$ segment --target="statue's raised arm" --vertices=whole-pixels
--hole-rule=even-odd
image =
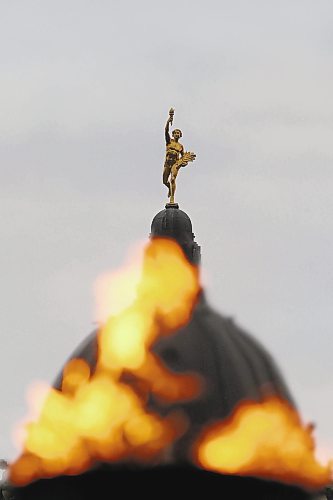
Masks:
[[[163,173],[163,182],[168,188],[168,196],[170,199],[170,204],[175,204],[174,197],[176,189],[176,180],[180,167],[184,167],[190,162],[195,161],[196,155],[191,152],[184,152],[183,145],[178,141],[182,137],[182,133],[180,129],[174,129],[172,133],[172,139],[169,132],[170,123],[172,126],[174,115],[174,110],[172,107],[169,111],[169,117],[166,123],[165,130],[166,150],[166,154]]]
[[[170,125],[172,125],[173,121],[174,113],[174,109],[172,108],[170,108],[169,113],[169,117],[166,123],[165,128],[165,136],[166,144],[168,145],[171,141],[169,130]]]

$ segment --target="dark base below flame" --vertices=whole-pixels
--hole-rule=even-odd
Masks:
[[[168,495],[170,499],[182,496],[186,497],[193,492],[204,496],[204,500],[209,500],[216,497],[222,500],[252,499],[259,500],[309,500],[316,497],[298,488],[260,479],[221,475],[187,466],[180,467],[166,466],[148,469],[129,467],[116,467],[101,465],[96,469],[77,476],[62,476],[57,478],[40,480],[27,486],[13,489],[13,499],[18,500],[100,500],[115,498],[148,499],[157,499]]]

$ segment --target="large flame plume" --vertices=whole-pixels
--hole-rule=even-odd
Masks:
[[[100,301],[100,308],[110,313],[98,332],[98,357],[94,371],[83,359],[73,359],[64,368],[62,390],[37,386],[31,397],[31,418],[19,432],[24,435],[22,455],[10,466],[10,481],[18,485],[24,485],[38,478],[80,473],[86,470],[96,461],[133,461],[161,463],[165,459],[172,444],[185,432],[190,424],[185,410],[169,411],[164,417],[152,410],[151,401],[168,404],[190,400],[198,396],[204,386],[194,373],[177,374],[169,370],[155,354],[152,347],[161,336],[170,334],[189,321],[200,291],[198,270],[188,262],[179,246],[170,239],[154,239],[146,246],[139,266],[132,262],[126,269],[114,276],[116,295],[109,294],[103,277],[103,295]],[[228,419],[208,427],[194,439],[191,460],[203,468],[226,474],[261,477],[317,489],[329,483],[332,478],[332,467],[322,465],[316,460],[311,426],[304,426],[296,410],[285,401],[272,397],[259,402],[241,402]]]
[[[195,459],[201,467],[221,473],[260,477],[302,486],[314,490],[327,485],[332,479],[332,463],[325,466],[316,461],[314,450],[315,446],[312,435],[313,425],[303,426],[297,411],[286,402],[273,396],[261,402],[251,402],[241,403],[227,420],[216,424],[205,430],[199,439],[195,447]]]
[[[61,391],[50,388],[37,418],[25,425],[25,436],[22,455],[10,467],[10,479],[14,484],[24,485],[38,478],[83,472],[96,460],[146,460],[155,459],[187,428],[185,415],[173,413],[162,417],[148,409],[147,400],[152,396],[165,401],[177,401],[191,399],[198,394],[200,384],[197,376],[189,374],[177,375],[168,370],[150,349],[159,336],[168,334],[188,322],[200,290],[197,269],[188,262],[181,249],[175,242],[165,239],[154,239],[145,248],[141,269],[130,267],[124,274],[124,280],[119,289],[127,293],[126,283],[135,282],[137,286],[131,303],[110,318],[100,330],[98,337],[99,350],[96,370],[92,374],[88,364],[82,359],[71,360],[64,369]]]

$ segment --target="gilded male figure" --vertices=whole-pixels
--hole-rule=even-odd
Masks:
[[[174,199],[176,188],[176,179],[180,168],[186,166],[189,162],[194,161],[196,155],[191,152],[184,152],[184,146],[178,141],[182,137],[182,133],[180,129],[174,129],[172,133],[172,138],[170,137],[169,128],[173,121],[174,111],[171,107],[169,113],[169,117],[166,123],[165,129],[166,151],[166,155],[163,174],[163,182],[168,188],[168,196],[170,199],[170,203],[174,203]]]

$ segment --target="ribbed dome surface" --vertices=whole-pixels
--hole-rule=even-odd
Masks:
[[[164,236],[171,237],[177,240],[181,240],[189,238],[192,240],[193,238],[192,228],[192,224],[190,219],[188,215],[183,211],[178,208],[166,208],[158,213],[154,218],[152,222],[151,229],[151,235],[156,237],[159,236]]]
[[[259,400],[268,395],[277,395],[292,403],[291,397],[282,377],[270,356],[262,346],[234,323],[231,319],[219,314],[208,305],[203,292],[193,313],[191,321],[183,328],[174,334],[163,338],[154,346],[154,350],[169,368],[177,372],[191,372],[199,374],[206,384],[202,395],[192,401],[178,405],[186,412],[192,424],[189,434],[211,421],[220,420],[228,416],[242,400]],[[168,205],[153,218],[150,237],[170,237],[179,243],[190,261],[196,264],[200,262],[200,247],[195,243],[191,220],[188,215],[175,205]],[[97,353],[97,333],[93,332],[72,356],[85,359],[94,370]],[[151,401],[154,409],[161,410],[155,401]],[[61,387],[61,376],[57,379],[56,386]]]
[[[151,231],[150,238],[162,237],[175,239],[182,248],[189,261],[196,265],[200,264],[200,248],[194,240],[195,237],[192,231],[192,224],[190,218],[184,211],[180,210],[177,204],[172,205],[168,204],[165,209],[159,212],[154,218],[151,225]]]
[[[187,462],[189,449],[199,432],[210,424],[228,417],[239,403],[246,400],[259,401],[266,396],[279,396],[294,405],[292,398],[282,376],[268,352],[250,335],[235,324],[233,320],[218,313],[208,305],[203,292],[188,324],[173,334],[162,338],[153,346],[153,350],[168,367],[175,372],[199,374],[204,382],[204,389],[198,397],[188,402],[181,402],[171,406],[162,406],[152,398],[149,403],[151,410],[163,414],[173,409],[180,409],[188,416],[189,426],[187,432],[174,446],[167,464],[178,466]],[[178,206],[168,206],[154,217],[151,227],[151,237],[168,237],[176,240],[182,247],[189,260],[197,265],[200,260],[200,247],[195,243],[191,220],[185,212],[179,210]],[[81,344],[70,358],[84,358],[94,372],[97,358],[97,331],[95,331]],[[265,493],[254,497],[261,500],[280,498],[280,496],[268,497]],[[62,374],[60,374],[54,384],[56,388],[61,388]],[[294,495],[286,498],[310,498],[299,489],[300,496]]]

